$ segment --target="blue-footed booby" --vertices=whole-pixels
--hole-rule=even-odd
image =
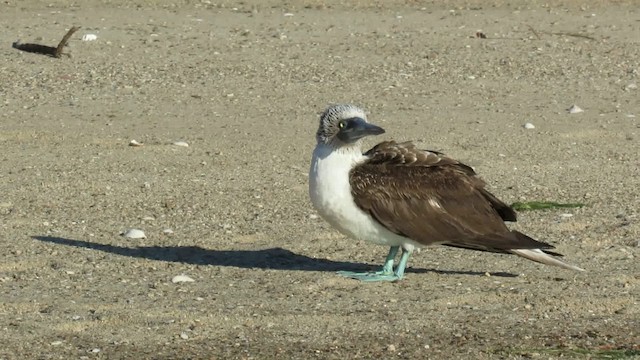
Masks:
[[[364,111],[355,105],[332,105],[321,114],[309,175],[309,189],[311,201],[321,217],[346,236],[391,247],[381,271],[364,273],[339,272],[344,276],[365,281],[395,281],[403,278],[408,259],[415,248],[438,244],[453,247],[489,252],[513,254],[541,263],[579,271],[584,270],[559,260],[560,254],[550,251],[554,247],[507,227],[504,221],[516,221],[516,212],[484,188],[485,184],[472,168],[437,151],[420,150],[411,142],[384,141],[362,154],[361,139],[367,136],[383,134],[386,130],[368,122]],[[401,248],[402,254],[396,266],[395,259]]]

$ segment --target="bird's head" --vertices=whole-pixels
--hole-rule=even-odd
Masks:
[[[347,104],[339,104],[328,107],[323,113],[320,118],[320,122],[316,137],[318,144],[325,144],[338,148],[357,144],[363,137],[370,135],[378,135],[386,132],[382,128],[367,122],[365,112],[360,108],[356,106]]]

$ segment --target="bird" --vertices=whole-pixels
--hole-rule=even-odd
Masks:
[[[381,271],[369,272],[340,271],[339,275],[364,281],[397,281],[403,279],[408,260],[414,250],[432,245],[439,245],[486,252],[514,254],[539,263],[579,271],[583,269],[560,260],[561,254],[551,251],[552,245],[536,240],[521,232],[509,229],[505,223],[517,221],[516,212],[486,189],[485,183],[471,167],[438,151],[422,150],[411,142],[382,141],[363,154],[362,149],[362,138],[386,133],[383,128],[368,122],[365,111],[356,105],[336,104],[328,107],[321,115],[309,172],[309,196],[314,208],[323,219],[347,237],[389,247],[389,251]],[[396,265],[395,259],[400,251],[400,257]]]

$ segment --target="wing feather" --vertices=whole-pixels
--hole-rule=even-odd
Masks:
[[[416,149],[412,143],[399,143],[388,141],[379,144],[365,154],[370,159],[352,169],[350,177],[353,196],[357,205],[392,232],[409,238],[424,245],[439,244],[491,252],[506,252],[510,249],[552,249],[550,245],[509,230],[503,221],[516,221],[516,216],[514,211],[484,188],[485,184],[469,166],[435,152]]]

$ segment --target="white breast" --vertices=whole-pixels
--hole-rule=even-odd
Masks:
[[[309,189],[311,201],[318,212],[324,219],[341,232],[350,237],[367,241],[381,245],[413,247],[414,241],[390,232],[358,207],[354,202],[349,181],[349,173],[353,166],[366,159],[357,148],[349,149],[334,149],[326,145],[320,144],[314,149],[309,178]]]

